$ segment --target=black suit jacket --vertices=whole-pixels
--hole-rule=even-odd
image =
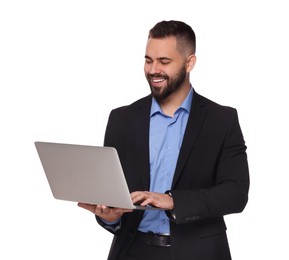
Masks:
[[[245,144],[239,124],[236,110],[232,108],[221,106],[201,96],[194,92],[191,110],[178,159],[171,190],[175,207],[176,220],[170,222],[171,242],[171,250],[173,259],[180,260],[194,259],[203,260],[225,260],[230,259],[230,253],[226,235],[226,227],[222,216],[228,214],[242,212],[248,200],[249,176]],[[149,190],[150,176],[149,153],[149,128],[151,103],[152,97],[148,96],[130,105],[113,110],[110,115],[105,136],[105,146],[111,146],[116,148],[119,154],[123,169],[131,192]],[[122,258],[133,240],[143,215],[142,210],[126,214],[122,217],[120,230],[107,229],[115,234],[108,259],[113,260]],[[107,228],[102,222],[98,220],[101,225]]]

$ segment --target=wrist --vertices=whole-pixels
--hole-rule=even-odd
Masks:
[[[175,221],[176,220],[176,216],[174,208],[174,204],[173,197],[171,191],[166,191],[165,193],[170,197],[172,201],[172,205],[171,209],[167,211],[168,212],[167,214],[172,221]]]

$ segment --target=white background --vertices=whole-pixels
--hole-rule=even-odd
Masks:
[[[289,19],[285,0],[264,1],[252,0],[234,1],[230,0],[208,1],[160,0],[132,1],[85,1],[67,0],[33,1],[1,0],[0,5],[0,146],[0,198],[1,202],[0,227],[0,259],[106,259],[112,236],[97,225],[92,214],[79,208],[74,203],[55,200],[52,196],[34,146],[36,140],[96,145],[102,145],[108,114],[112,108],[128,104],[150,92],[143,74],[144,53],[148,30],[158,21],[172,19],[184,21],[192,26],[197,36],[197,64],[191,75],[191,81],[197,92],[219,103],[237,108],[242,129],[247,144],[251,178],[250,199],[244,213],[225,216],[233,260],[256,259],[289,259],[288,246],[288,148],[288,106],[287,102],[289,45],[288,32]]]

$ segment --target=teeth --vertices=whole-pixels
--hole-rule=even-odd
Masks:
[[[158,83],[164,81],[164,79],[154,79],[153,82]]]

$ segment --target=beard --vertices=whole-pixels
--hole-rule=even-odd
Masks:
[[[182,68],[180,70],[175,77],[170,77],[166,74],[159,73],[151,74],[147,74],[146,77],[151,89],[152,96],[159,102],[164,100],[179,89],[185,80],[186,76],[186,64],[184,64]],[[167,81],[167,85],[163,87],[154,87],[150,80],[153,78],[162,78],[166,80]]]

